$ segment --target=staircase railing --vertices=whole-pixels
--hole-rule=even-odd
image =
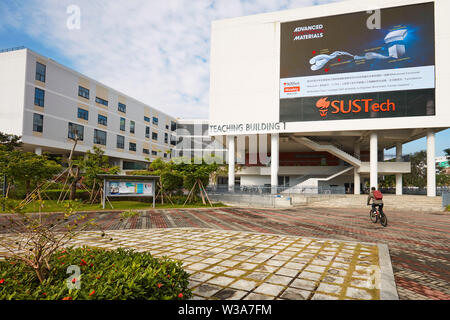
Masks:
[[[333,139],[329,139],[328,141],[321,140],[315,137],[314,137],[309,136],[305,137],[312,141],[322,145],[324,143],[328,143],[333,146],[334,146],[341,151],[359,160],[361,160],[360,156],[361,155],[350,152],[349,153],[346,149],[345,151],[345,147]]]

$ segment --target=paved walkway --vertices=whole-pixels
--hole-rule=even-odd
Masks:
[[[344,241],[322,240],[291,236],[274,235],[233,231],[187,228],[171,228],[169,229],[113,230],[107,232],[107,237],[102,237],[99,231],[82,232],[75,240],[71,241],[71,245],[78,246],[84,245],[111,249],[121,247],[137,249],[141,251],[149,251],[156,257],[166,257],[183,262],[184,269],[190,273],[190,288],[193,289],[194,299],[202,300],[217,299],[271,300],[278,299],[303,300],[307,299],[318,300],[374,300],[389,298],[388,287],[381,279],[392,277],[392,268],[380,265],[379,254],[389,256],[385,249],[374,244]]]
[[[182,227],[205,228],[299,236],[303,237],[383,243],[388,245],[392,262],[397,289],[400,299],[450,299],[450,213],[440,214],[404,212],[399,211],[391,212],[387,209],[389,224],[387,228],[370,222],[368,216],[368,208],[358,209],[305,208],[291,209],[247,209],[234,208],[152,210],[124,221],[120,221],[117,213],[90,214],[91,217],[97,217],[99,224],[109,230],[159,228],[177,228]]]

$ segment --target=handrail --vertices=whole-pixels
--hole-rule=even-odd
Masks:
[[[0,49],[0,53],[15,51],[25,49],[27,48],[24,46],[17,46],[19,47],[14,47],[10,48]]]
[[[330,141],[322,141],[318,139],[315,137],[308,136],[305,138],[307,138],[319,144],[326,143],[328,143],[335,147],[341,151],[346,153],[351,156],[359,160],[361,160],[361,156],[354,153],[349,152],[345,150],[345,147],[337,142],[333,139],[330,139]]]

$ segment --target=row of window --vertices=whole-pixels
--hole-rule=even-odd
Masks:
[[[88,120],[89,118],[89,111],[78,107],[78,111],[77,115],[79,119]],[[98,117],[98,124],[102,125],[107,126],[107,117],[99,114]],[[126,131],[126,119],[122,117],[120,119],[120,130],[122,131]],[[135,121],[130,120],[130,133],[134,134],[135,132],[135,125],[136,127]],[[146,138],[150,138],[150,127],[146,126],[145,129],[145,136]],[[168,133],[164,133],[164,141],[165,143],[169,143],[169,137]],[[158,133],[152,132],[151,137],[154,140],[158,140]]]
[[[36,61],[36,70],[35,79],[42,82],[46,82],[46,66]],[[35,95],[35,104],[42,107],[44,106],[44,97],[45,93],[43,90],[36,88]],[[90,96],[90,90],[84,87],[80,86],[79,87],[78,95],[88,100]],[[98,97],[96,97],[95,101],[100,104],[108,106],[108,101]],[[121,113],[126,113],[126,105],[119,102],[118,105],[118,111],[123,112]],[[176,123],[173,121],[171,121],[171,128],[170,126],[171,131],[176,131]],[[158,125],[158,117],[152,117],[152,122],[154,125]],[[144,115],[144,121],[150,122],[150,118]],[[166,125],[166,129],[170,129],[168,125]]]
[[[156,117],[152,117],[152,122],[154,125],[158,125],[158,118]],[[146,116],[144,116],[144,121],[149,123],[150,122],[150,118]],[[168,129],[168,125],[166,125],[166,129]]]
[[[79,96],[80,96],[84,98],[89,99],[89,89],[79,86]],[[150,121],[155,125],[157,126],[160,120],[156,117],[152,117],[151,121],[150,117],[144,116],[144,121],[150,123]],[[123,112],[121,113],[126,113],[126,105],[122,103],[118,102],[118,111]],[[98,97],[96,97],[95,101],[100,104],[105,105],[103,106],[108,106],[108,101]],[[176,131],[176,123],[173,121],[171,121],[171,125],[170,127],[171,131]],[[166,125],[166,129],[169,129],[169,125]]]
[[[77,124],[69,122],[68,127],[68,138],[70,139],[82,141],[84,140],[84,126]],[[94,144],[105,145],[106,147],[107,137],[107,132],[102,130],[94,129],[94,138],[93,140]],[[33,131],[41,133],[43,132],[43,115],[33,113]],[[117,135],[116,147],[119,149],[125,149],[125,137],[121,135]],[[136,143],[130,142],[129,145],[129,150],[136,152]],[[143,151],[144,154],[150,154],[148,149],[144,148]],[[152,151],[152,155],[157,156],[157,151]],[[168,154],[164,153],[164,158],[166,158]]]

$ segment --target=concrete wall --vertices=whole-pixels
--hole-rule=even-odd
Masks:
[[[271,179],[270,176],[241,176],[241,181],[240,179],[241,186],[262,186],[266,184],[270,184],[271,183]]]
[[[0,131],[6,133],[20,135],[22,134],[23,116],[24,92],[26,60],[26,53],[24,49],[20,51],[16,51],[0,53]]]

